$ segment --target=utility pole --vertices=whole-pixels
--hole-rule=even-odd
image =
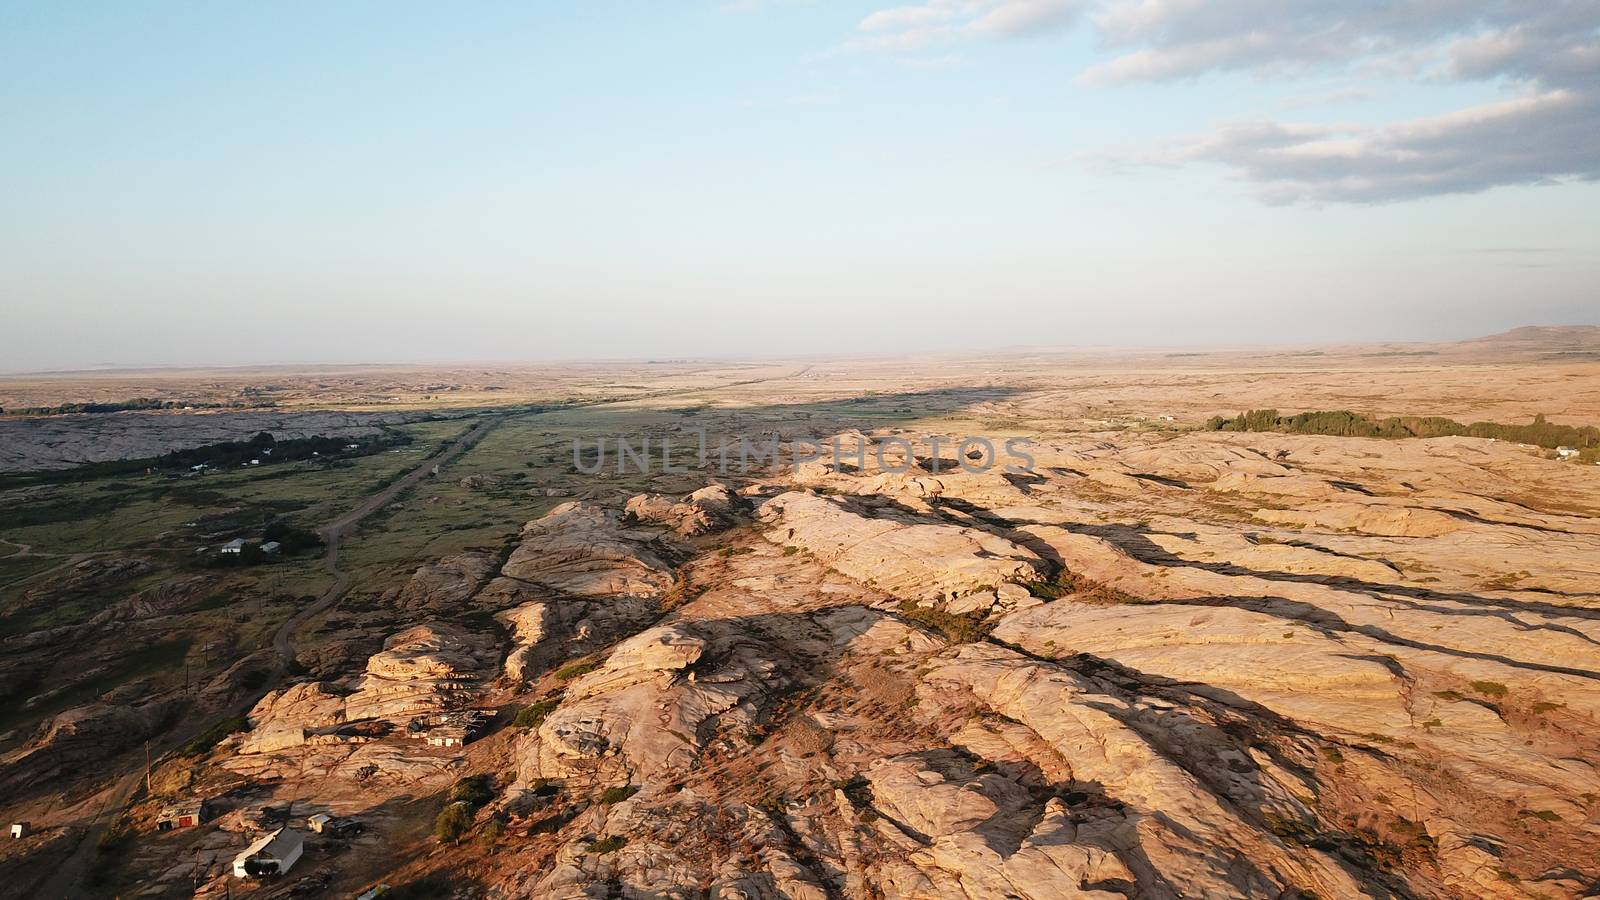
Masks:
[[[147,761],[146,778],[146,787],[147,797],[153,796],[152,783],[152,773],[153,765],[151,757],[150,744],[148,737],[144,742]]]

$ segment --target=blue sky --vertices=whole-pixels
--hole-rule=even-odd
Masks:
[[[918,4],[755,1],[728,3],[0,4],[0,371],[81,366],[890,352],[1031,344],[1169,344],[1457,338],[1528,323],[1595,322],[1600,271],[1600,7],[1593,2],[1524,3],[1217,0],[939,0]]]

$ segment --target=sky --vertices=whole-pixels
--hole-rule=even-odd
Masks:
[[[1032,345],[1174,345],[1462,339],[1521,325],[1600,323],[1600,0],[928,0],[920,3],[736,0],[661,2],[22,3],[0,0],[0,371],[129,366],[899,353]]]

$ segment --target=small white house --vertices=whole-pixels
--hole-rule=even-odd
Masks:
[[[24,822],[11,824],[10,830],[10,834],[13,839],[20,839],[27,836],[31,830],[30,823]]]
[[[304,841],[300,833],[286,827],[282,827],[257,839],[234,859],[233,874],[239,878],[256,878],[287,874],[303,853]]]
[[[1560,446],[1556,451],[1559,458],[1566,459],[1577,457],[1580,451],[1575,448],[1567,446]]]
[[[241,538],[236,538],[223,545],[220,549],[220,552],[226,554],[241,554],[246,542]]]
[[[262,544],[259,548],[264,555],[272,556],[281,553],[281,546],[280,542],[274,541],[269,541]]]
[[[468,735],[464,729],[450,726],[432,729],[427,736],[427,743],[432,746],[441,747],[459,747],[464,746],[468,739]]]

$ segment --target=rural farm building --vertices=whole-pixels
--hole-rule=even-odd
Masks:
[[[427,743],[432,746],[443,747],[463,747],[469,738],[468,732],[463,728],[458,726],[446,726],[433,729],[426,736]]]
[[[239,878],[256,878],[286,874],[301,857],[304,847],[304,840],[299,832],[283,827],[260,837],[234,858],[233,875]]]
[[[209,810],[207,800],[193,800],[170,806],[162,810],[156,821],[156,830],[167,831],[176,828],[194,827],[201,824],[209,818]]]

